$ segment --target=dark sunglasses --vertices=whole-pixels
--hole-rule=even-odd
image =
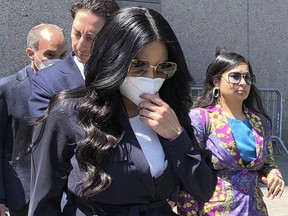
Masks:
[[[130,65],[129,71],[129,75],[137,77],[138,76],[143,76],[151,67],[154,69],[153,72],[155,77],[160,78],[168,79],[168,78],[172,77],[177,69],[177,64],[173,62],[162,62],[153,67],[150,62],[151,61],[140,59],[133,59]]]
[[[243,78],[248,85],[255,84],[256,82],[256,78],[254,74],[246,73],[234,72],[232,72],[227,75],[228,76],[228,80],[227,81],[232,84],[238,84],[240,83],[242,78]]]

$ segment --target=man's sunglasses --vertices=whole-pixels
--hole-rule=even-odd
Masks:
[[[246,73],[234,72],[232,72],[227,75],[228,76],[228,80],[227,81],[231,84],[238,84],[240,83],[242,78],[243,78],[248,85],[255,84],[256,82],[256,78],[254,74]]]
[[[151,61],[140,59],[133,59],[130,65],[129,72],[129,76],[135,76],[133,77],[143,76],[151,67],[154,69],[153,72],[155,77],[160,78],[168,79],[168,78],[172,77],[177,69],[177,64],[173,62],[162,62],[153,67],[150,62]]]

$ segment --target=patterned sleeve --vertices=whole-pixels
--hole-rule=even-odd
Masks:
[[[272,141],[270,140],[267,144],[266,148],[267,150],[267,155],[266,160],[263,166],[260,171],[261,178],[263,176],[267,177],[267,176],[273,169],[273,172],[275,175],[282,176],[280,171],[279,170],[278,166],[276,164],[273,154],[273,150]]]
[[[191,121],[191,123],[194,129],[194,133],[197,140],[201,149],[205,149],[206,144],[205,143],[205,137],[207,136],[206,125],[206,117],[205,110],[201,108],[195,108],[191,110],[190,110],[189,114]]]
[[[260,175],[261,177],[263,176],[267,177],[267,176],[273,169],[273,173],[276,175],[282,176],[277,165],[276,164],[273,154],[273,144],[271,138],[271,129],[270,124],[267,120],[266,122],[262,122],[267,125],[263,125],[263,127],[266,132],[265,140],[266,144],[265,146],[266,148],[267,149],[263,150],[267,152],[266,160],[263,166],[260,171]]]
[[[201,149],[201,154],[207,155],[209,152],[209,157],[206,157],[206,162],[211,169],[213,166],[211,162],[211,152],[207,150],[204,150],[206,146],[205,138],[207,133],[206,130],[206,121],[206,112],[204,109],[200,108],[196,108],[191,110],[190,110],[189,114],[191,121],[191,123],[194,129],[194,134],[197,141]],[[195,197],[194,194],[190,194],[186,191],[182,189],[179,192],[178,196],[177,209],[179,214],[182,215],[189,215],[194,216],[198,215],[198,203],[200,200]],[[213,188],[213,193],[215,189],[216,188]]]

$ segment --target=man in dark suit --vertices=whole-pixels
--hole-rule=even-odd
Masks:
[[[72,45],[72,52],[63,61],[43,70],[32,78],[32,95],[29,100],[29,105],[30,113],[32,118],[37,118],[43,115],[44,110],[46,109],[51,98],[60,91],[77,87],[84,82],[84,66],[90,56],[90,50],[94,39],[105,23],[108,17],[119,9],[118,6],[114,0],[76,0],[71,9],[71,13],[73,20],[71,35]]]
[[[65,57],[67,51],[65,38],[61,28],[52,24],[41,24],[32,28],[29,32],[27,38],[27,43],[26,54],[30,60],[30,64],[21,70],[14,74],[0,79],[0,116],[1,120],[0,129],[0,216],[5,216],[5,208],[8,207],[11,216],[28,216],[28,206],[30,195],[31,156],[29,153],[30,148],[28,140],[29,134],[28,128],[29,116],[28,100],[31,95],[31,77],[40,69],[46,67]]]

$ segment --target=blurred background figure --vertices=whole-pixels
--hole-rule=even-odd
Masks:
[[[114,0],[76,0],[72,6],[71,11],[71,15],[73,20],[71,33],[72,47],[72,52],[61,62],[43,70],[32,79],[32,96],[30,97],[29,104],[30,113],[32,118],[36,118],[42,116],[44,111],[47,107],[50,100],[54,95],[63,90],[77,87],[84,82],[84,67],[90,56],[92,43],[95,38],[105,23],[107,18],[119,9],[118,6]]]
[[[29,32],[27,38],[26,56],[30,59],[30,64],[25,67],[21,70],[14,74],[0,79],[0,116],[1,120],[0,129],[0,201],[0,215],[5,216],[4,212],[6,205],[9,209],[11,216],[27,216],[28,212],[28,207],[30,196],[31,154],[28,153],[30,149],[28,140],[30,133],[28,124],[30,117],[28,106],[28,100],[31,95],[31,81],[32,77],[38,70],[49,66],[65,57],[66,53],[66,42],[62,30],[59,26],[51,24],[41,24],[32,28]]]

